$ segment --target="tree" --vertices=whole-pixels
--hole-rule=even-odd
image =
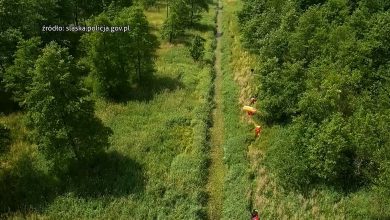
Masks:
[[[314,175],[323,181],[333,184],[338,182],[340,180],[348,182],[353,175],[353,153],[353,147],[348,144],[346,127],[346,124],[340,114],[336,113],[328,118],[328,119],[321,124],[313,135],[311,140],[307,143],[308,147],[308,163]],[[353,184],[353,181],[349,182]]]
[[[205,40],[201,37],[197,35],[198,36],[195,36],[192,42],[190,49],[190,53],[193,59],[197,61],[203,58],[205,47],[204,49],[204,44]]]
[[[191,26],[194,25],[194,22],[199,20],[200,18],[199,13],[204,10],[207,11],[208,11],[209,7],[208,8],[209,1],[207,0],[186,0],[188,5],[190,5],[190,24]]]
[[[53,23],[57,15],[56,11],[57,7],[57,0],[41,0],[37,1],[33,0],[2,0],[0,4],[0,32],[6,31],[8,29],[12,28],[20,30],[24,36],[28,38],[36,36],[41,33],[41,26],[45,23]]]
[[[181,23],[180,18],[177,13],[170,13],[166,20],[164,22],[162,30],[162,35],[164,38],[169,40],[169,42],[171,42],[176,38],[183,35],[184,33],[184,25]]]
[[[136,8],[125,9],[119,13],[115,13],[111,18],[106,14],[102,14],[93,19],[90,23],[94,25],[120,26],[129,25],[131,29],[127,32],[105,33],[92,33],[84,35],[82,39],[82,43],[85,49],[87,63],[91,70],[92,77],[95,79],[94,91],[99,95],[107,98],[118,99],[123,98],[130,90],[130,86],[136,83],[140,84],[148,75],[150,76],[153,72],[154,61],[153,60],[158,44],[155,36],[151,34],[147,20],[141,9]]]
[[[35,62],[40,52],[40,48],[39,47],[41,43],[40,38],[32,38],[28,40],[23,40],[18,43],[17,50],[14,56],[15,57],[14,64],[7,69],[4,76],[5,87],[7,91],[13,93],[13,100],[20,103],[22,105],[25,99],[28,89],[32,82],[32,74],[34,67]]]
[[[17,45],[17,44],[22,38],[22,34],[18,29],[14,29],[10,28],[3,32],[0,32],[0,71],[4,71],[8,65],[12,63],[12,57],[16,49]]]
[[[143,12],[141,8],[137,7],[132,8],[123,10],[120,14],[117,20],[116,24],[129,24],[132,30],[129,32],[132,44],[131,43],[131,47],[133,52],[133,64],[136,71],[137,80],[139,84],[140,84],[154,72],[154,64],[155,52],[158,46],[158,42],[156,37],[151,33],[147,19]]]
[[[167,4],[167,17],[164,23],[163,28],[163,37],[167,38],[171,43],[174,38],[180,37],[183,34],[185,29],[193,26],[196,21],[199,20],[199,13],[204,10],[208,10],[208,0],[170,0]]]
[[[94,102],[88,98],[87,90],[82,87],[80,78],[73,69],[73,59],[68,53],[67,49],[61,47],[57,44],[53,42],[45,47],[36,62],[34,72],[32,84],[27,96],[26,101],[28,125],[33,129],[32,135],[34,140],[47,159],[53,163],[53,169],[56,171],[66,171],[70,161],[77,160],[87,161],[105,149],[108,145],[108,138],[111,133],[111,130],[103,126],[102,122],[94,116]]]
[[[7,111],[11,110],[14,104],[11,100],[12,93],[6,92],[5,86],[3,80],[6,68],[12,63],[12,56],[16,50],[17,44],[22,38],[22,33],[16,29],[11,28],[4,31],[0,33],[0,111]],[[0,21],[1,23],[1,18]]]
[[[86,60],[91,72],[92,77],[94,80],[94,91],[97,95],[102,97],[116,99],[120,98],[129,91],[130,84],[133,82],[133,69],[131,69],[132,54],[133,52],[130,45],[132,44],[129,33],[117,32],[119,33],[105,33],[95,32],[83,35],[81,42],[86,54]],[[104,13],[103,13],[95,17],[87,24],[92,25],[96,25],[115,26],[114,23],[110,17]]]
[[[190,8],[189,7],[184,1],[176,0],[170,0],[169,3],[169,9],[166,10],[169,11],[169,12],[165,21],[164,22],[163,27],[163,31],[162,36],[170,40],[168,42],[172,42],[174,38],[176,38],[184,34],[184,31],[188,22],[190,12]]]
[[[275,174],[279,184],[291,189],[307,189],[308,184],[312,183],[313,175],[309,167],[307,147],[305,143],[307,139],[305,138],[313,132],[309,131],[315,129],[315,126],[311,123],[297,121],[297,123],[281,128],[274,134],[276,138],[270,138],[270,149],[268,150],[269,156],[265,158],[267,166],[269,166],[273,173]]]

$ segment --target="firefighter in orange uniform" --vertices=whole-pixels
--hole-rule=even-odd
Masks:
[[[255,136],[256,138],[259,137],[259,136],[262,130],[261,127],[262,126],[256,125],[255,130]]]

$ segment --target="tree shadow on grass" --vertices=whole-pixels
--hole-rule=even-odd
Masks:
[[[191,28],[191,29],[196,30],[202,32],[214,31],[215,29],[214,25],[201,23],[194,23],[192,27]]]
[[[159,29],[157,25],[152,25],[154,24],[150,25],[150,31],[153,32],[157,32],[157,34],[160,30],[160,27]]]
[[[167,77],[152,77],[154,78],[150,80],[146,80],[146,82],[142,85],[140,85],[136,87],[131,90],[129,95],[126,100],[122,100],[125,101],[133,100],[142,101],[149,101],[153,99],[155,95],[160,93],[164,91],[173,91],[177,89],[184,88],[184,84],[180,81],[180,77],[175,78]]]
[[[32,209],[40,210],[48,203],[54,199],[59,185],[55,178],[36,168],[31,157],[24,153],[14,164],[10,164],[9,168],[1,168],[0,173],[0,213],[10,212],[14,211],[27,212]]]
[[[11,94],[1,91],[0,92],[0,114],[4,114],[7,115],[14,112],[19,111],[20,111],[20,109],[19,105],[15,102],[11,100]]]
[[[189,33],[187,32],[177,37],[171,42],[174,44],[183,44],[186,46],[190,46],[195,35],[193,33]],[[202,32],[202,33],[210,31],[213,31],[215,35],[216,31],[215,28],[213,25],[201,23],[194,23],[193,25],[189,27],[190,29]]]
[[[144,170],[141,164],[116,152],[109,152],[111,153],[106,153],[99,156],[89,165],[78,163],[73,164],[70,170],[70,174],[67,179],[67,191],[74,192],[79,196],[84,197],[90,197],[95,198],[103,196],[123,197],[130,194],[139,195],[144,192],[146,181],[144,174]]]
[[[139,195],[143,193],[145,186],[146,180],[142,166],[134,160],[123,156],[116,152],[109,152],[99,156],[89,165],[80,162],[72,164],[70,171],[66,174],[59,177],[36,168],[33,158],[26,154],[22,156],[14,163],[5,168],[5,166],[0,166],[0,218],[7,216],[7,213],[17,212],[24,213],[28,213],[32,210],[41,212],[45,209],[46,205],[51,203],[56,197],[64,193],[73,192],[79,197],[97,198],[103,196],[123,197],[130,194]]]
[[[175,45],[178,44],[190,45],[191,43],[192,37],[193,39],[193,34],[189,33],[186,32],[186,33],[181,34],[181,35],[174,38],[171,43]]]

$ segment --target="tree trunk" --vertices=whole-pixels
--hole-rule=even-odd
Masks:
[[[172,40],[173,36],[172,38],[172,32],[170,32],[169,35],[169,42],[172,43]]]
[[[169,16],[169,0],[167,0],[166,8],[167,12],[166,18],[170,17]]]
[[[138,62],[138,66],[137,70],[139,85],[141,82],[141,57],[140,52],[138,49],[137,56]]]
[[[193,22],[194,12],[194,0],[192,0],[191,3],[191,19],[190,17],[191,21],[190,19],[190,25],[193,26]]]
[[[75,17],[75,21],[77,27],[79,23],[78,20],[78,0],[76,0],[76,4]]]

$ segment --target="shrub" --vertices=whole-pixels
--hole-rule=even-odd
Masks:
[[[195,61],[201,60],[203,57],[204,56],[204,52],[205,48],[204,47],[205,39],[197,35],[198,36],[195,36],[192,42],[190,49],[190,53],[192,57]]]

